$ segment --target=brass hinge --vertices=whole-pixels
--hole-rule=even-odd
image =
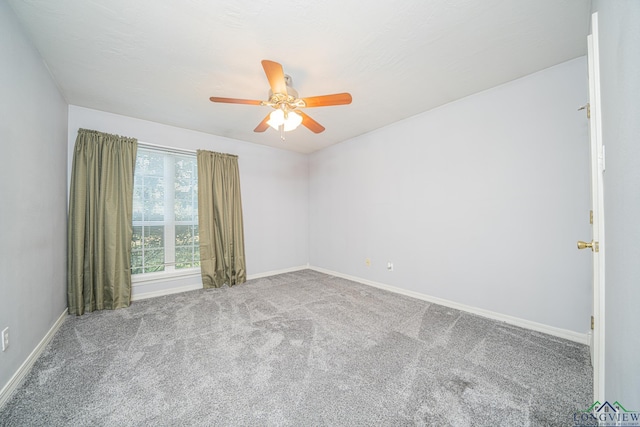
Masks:
[[[589,223],[592,224],[593,224],[593,210],[590,210],[590,216]]]
[[[578,111],[585,109],[586,109],[587,118],[590,119],[590,104],[588,103],[583,106],[579,108],[578,107]]]
[[[594,322],[595,324],[594,316],[591,316],[591,330],[594,330]]]

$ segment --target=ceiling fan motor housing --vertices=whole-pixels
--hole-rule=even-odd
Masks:
[[[284,74],[284,78],[287,91],[288,95],[295,99],[298,99],[298,92],[293,87],[293,82],[291,76]],[[271,89],[270,88],[268,97],[270,100],[273,95],[273,93]]]

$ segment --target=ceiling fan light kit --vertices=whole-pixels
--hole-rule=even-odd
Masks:
[[[316,134],[323,132],[325,128],[306,114],[298,109],[305,108],[350,104],[352,100],[350,93],[343,93],[305,98],[299,98],[298,92],[292,87],[292,80],[290,76],[284,74],[281,64],[273,61],[263,60],[262,65],[270,85],[269,97],[268,101],[263,101],[216,97],[209,98],[212,102],[267,106],[274,109],[254,130],[254,132],[264,132],[269,126],[280,131],[281,139],[284,140],[284,132],[294,130],[301,124]]]
[[[282,125],[284,132],[290,131],[296,129],[302,122],[302,117],[297,112],[293,111],[288,111],[281,109],[277,109],[269,114],[270,120],[267,121],[267,124],[276,130],[279,130]]]

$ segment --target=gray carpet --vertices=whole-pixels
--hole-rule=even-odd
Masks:
[[[308,270],[253,280],[231,288],[192,291],[133,303],[130,308],[68,317],[22,385],[0,411],[0,426],[176,426],[180,425],[279,426],[400,426],[405,425],[448,426],[514,426],[573,425],[573,412],[591,405],[592,379],[588,348],[582,345]]]

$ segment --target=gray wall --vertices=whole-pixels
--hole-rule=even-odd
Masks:
[[[203,149],[239,155],[239,163],[243,208],[247,270],[248,276],[306,266],[308,262],[308,159],[306,155],[156,123],[70,105],[68,145],[70,170],[74,144],[78,129],[85,128],[132,137],[148,143],[193,150]],[[134,298],[142,292],[155,292],[163,289],[202,284],[199,274],[189,280],[163,281],[156,283],[134,284],[133,293]]]
[[[26,36],[9,6],[0,0],[0,143],[0,194],[2,198],[0,205],[0,329],[10,327],[10,348],[0,354],[0,389],[4,387],[33,350],[66,309],[66,235],[67,105],[55,86],[38,53]]]
[[[599,18],[603,142],[606,148],[606,168],[604,177],[605,227],[606,248],[605,273],[605,332],[605,398],[612,402],[617,400],[629,410],[640,411],[640,313],[639,304],[640,298],[640,81],[640,0],[607,0],[596,3],[594,9],[598,10]]]
[[[310,155],[310,264],[344,274],[571,331],[587,334],[591,307],[591,276],[590,257],[576,250],[576,240],[589,237],[588,119],[576,109],[587,101],[586,58],[582,57],[444,106]],[[394,262],[394,272],[386,271],[387,261]],[[371,258],[371,267],[365,266],[365,258]]]

